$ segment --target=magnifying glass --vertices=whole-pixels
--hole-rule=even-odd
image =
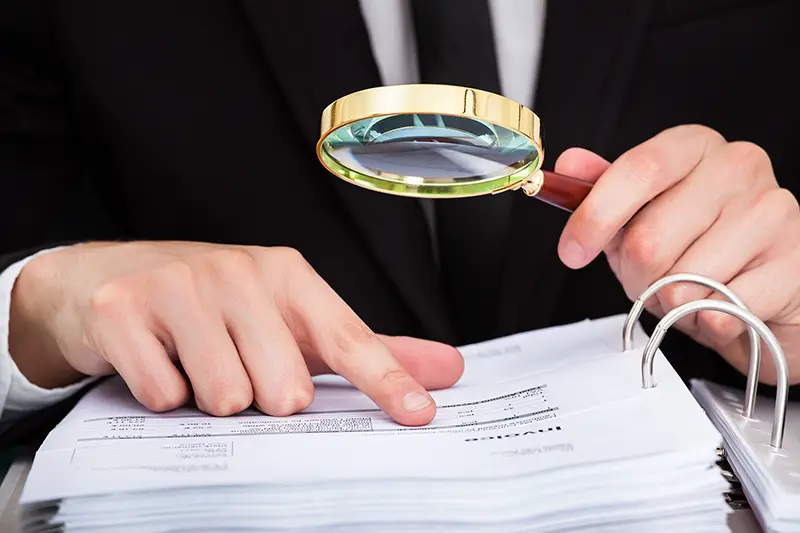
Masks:
[[[472,88],[433,84],[412,84],[375,87],[344,96],[325,107],[321,119],[321,133],[316,149],[319,160],[331,173],[355,185],[384,193],[417,198],[457,198],[493,194],[520,189],[527,195],[568,211],[575,210],[591,190],[592,184],[578,179],[542,170],[544,154],[542,125],[539,117],[526,107],[504,96]]]

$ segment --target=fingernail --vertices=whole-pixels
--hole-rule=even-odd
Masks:
[[[428,406],[432,403],[432,399],[428,396],[417,392],[413,392],[406,394],[403,400],[403,408],[408,411],[418,411]]]
[[[585,259],[585,252],[579,243],[573,240],[569,240],[564,246],[562,254],[562,259],[568,266],[575,267],[582,265]]]

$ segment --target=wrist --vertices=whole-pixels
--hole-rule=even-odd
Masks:
[[[60,388],[82,380],[87,377],[69,364],[49,326],[57,311],[56,295],[59,291],[57,285],[59,276],[53,270],[54,266],[51,255],[59,253],[53,252],[34,257],[23,267],[13,285],[10,299],[8,348],[12,359],[19,370],[33,385],[47,389]]]

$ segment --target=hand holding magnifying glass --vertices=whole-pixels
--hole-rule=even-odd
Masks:
[[[656,279],[677,272],[693,272],[725,282],[775,332],[789,357],[792,382],[800,381],[800,343],[800,208],[792,192],[779,187],[767,153],[750,142],[728,142],[717,131],[698,125],[677,126],[663,131],[610,162],[586,150],[573,149],[561,154],[555,166],[559,173],[543,171],[544,150],[541,120],[530,109],[500,95],[463,87],[424,84],[380,87],[352,93],[332,103],[323,112],[317,154],[323,165],[337,176],[356,185],[381,192],[410,197],[443,199],[503,193],[516,190],[572,213],[562,232],[558,251],[563,262],[570,268],[582,268],[602,252],[631,300]],[[709,311],[694,314],[676,325],[697,341],[714,349],[740,371],[747,372],[748,342],[743,323],[728,315]],[[687,301],[713,296],[703,287],[677,284],[667,287],[648,303],[648,310],[659,317]],[[775,378],[768,359],[760,377],[769,382]]]

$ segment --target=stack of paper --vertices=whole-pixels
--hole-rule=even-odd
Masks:
[[[749,419],[742,417],[744,396],[742,391],[703,381],[692,382],[692,391],[723,435],[729,460],[756,515],[766,531],[772,533],[800,532],[800,404],[787,405],[786,427],[783,442],[779,450],[770,446],[773,418],[774,400],[764,397],[758,397],[753,417]]]
[[[338,378],[319,379],[315,400],[306,412],[281,419],[250,412],[220,420],[187,409],[156,415],[137,405],[119,380],[109,380],[90,393],[52,433],[38,452],[22,497],[25,531],[107,532],[328,531],[516,532],[521,531],[726,531],[725,482],[715,464],[720,435],[660,353],[655,365],[657,387],[645,390],[641,386],[641,349],[620,353],[622,316],[517,335],[463,348],[467,370],[454,388],[434,392],[439,411],[431,425],[417,429],[393,423],[368,399]]]

